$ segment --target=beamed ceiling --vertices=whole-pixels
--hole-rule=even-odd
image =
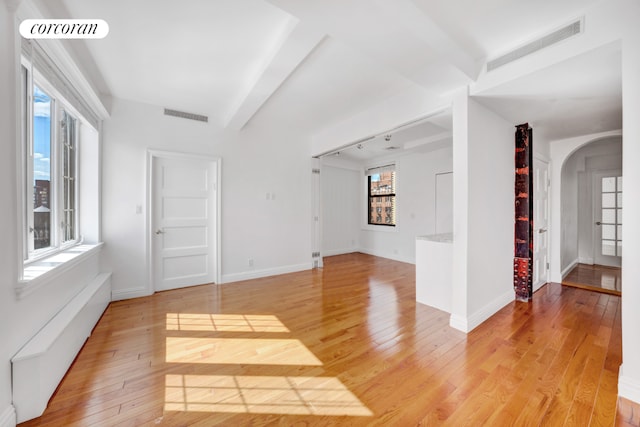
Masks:
[[[399,93],[411,91],[427,98],[442,98],[461,87],[475,84],[487,60],[524,44],[580,17],[599,0],[538,0],[533,8],[531,0],[455,0],[438,2],[429,0],[188,0],[39,0],[38,5],[46,16],[57,18],[102,18],[110,24],[110,34],[103,40],[70,41],[68,45],[102,94],[209,116],[211,123],[234,129],[276,122],[311,135],[355,115]],[[534,122],[550,139],[621,128],[621,84],[620,45],[613,43],[530,73],[502,79],[501,83],[471,91],[477,99],[515,123]]]

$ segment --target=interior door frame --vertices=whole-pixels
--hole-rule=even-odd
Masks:
[[[592,229],[592,257],[594,265],[599,265],[617,267],[621,267],[622,263],[622,256],[619,257],[615,256],[612,258],[619,258],[620,263],[613,263],[617,265],[602,264],[598,264],[596,257],[598,256],[598,250],[601,250],[601,239],[602,241],[601,227],[599,233],[595,230],[598,228],[594,225],[598,219],[602,220],[601,215],[602,206],[600,200],[600,213],[596,208],[596,197],[601,197],[602,190],[600,185],[600,193],[596,194],[595,190],[597,185],[598,180],[605,176],[623,176],[623,172],[622,169],[605,169],[601,170],[595,170],[591,171],[590,175],[592,199],[591,201],[592,217],[591,225]],[[600,240],[596,239],[600,235]],[[624,191],[622,196],[624,199]],[[622,225],[624,227],[624,221]]]
[[[213,243],[215,254],[215,272],[214,274],[215,284],[221,284],[222,273],[221,270],[221,210],[221,158],[208,155],[166,151],[153,149],[147,149],[146,170],[145,231],[147,278],[145,286],[148,295],[155,293],[154,278],[154,273],[153,232],[152,228],[153,224],[153,181],[155,160],[160,158],[165,159],[184,159],[201,160],[216,164],[216,208],[214,230],[215,228],[215,238]]]
[[[551,260],[551,215],[552,211],[551,200],[552,183],[551,181],[552,163],[550,159],[541,154],[534,152],[532,163],[532,170],[534,166],[533,164],[535,160],[546,163],[548,173],[547,194],[547,240],[547,259],[550,266]],[[541,288],[546,283],[550,282],[551,271],[550,268],[546,268],[547,276],[546,282],[540,283],[533,283],[533,292]],[[534,244],[538,234],[534,231]],[[537,225],[534,217],[534,230]]]

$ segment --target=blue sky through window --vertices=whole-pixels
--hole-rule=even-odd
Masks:
[[[34,151],[34,185],[36,180],[50,180],[51,168],[50,162],[51,142],[51,98],[38,87],[34,85],[34,120],[33,129]]]

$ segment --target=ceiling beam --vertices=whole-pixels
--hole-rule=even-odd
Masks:
[[[395,0],[391,2],[387,0],[376,0],[376,4],[385,12],[385,15],[400,23],[415,36],[427,44],[443,58],[449,63],[459,70],[470,79],[475,81],[479,74],[481,66],[478,62],[441,28],[441,27],[410,0]]]
[[[464,50],[445,31],[409,0],[332,0],[306,0],[302,2],[298,0],[268,0],[269,2],[296,17],[306,24],[320,28],[330,36],[350,46],[358,52],[371,58],[378,64],[431,91],[447,91],[476,79],[480,68],[469,53]],[[434,87],[434,82],[440,82],[440,87]]]
[[[255,79],[248,84],[246,90],[232,109],[226,121],[225,127],[238,130],[242,129],[315,48],[324,40],[325,34],[301,23],[296,19],[292,17],[284,27],[279,38],[276,42],[272,51],[256,75]]]

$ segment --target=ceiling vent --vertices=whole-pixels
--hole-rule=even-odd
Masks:
[[[177,117],[187,119],[204,122],[208,122],[208,118],[207,116],[189,113],[176,110],[168,109],[164,108],[164,113],[165,115]]]
[[[579,34],[583,32],[583,21],[580,19],[549,34],[525,45],[519,48],[487,62],[487,70],[488,72],[526,56]]]

